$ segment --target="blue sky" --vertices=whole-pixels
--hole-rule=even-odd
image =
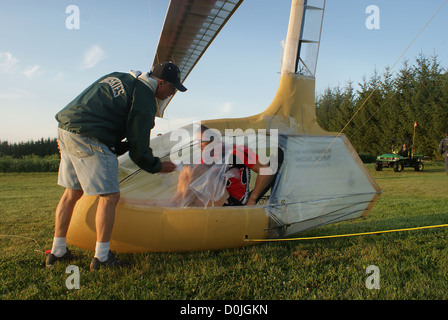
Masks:
[[[0,0],[0,140],[14,142],[51,137],[56,137],[57,127],[54,115],[91,83],[108,72],[136,70],[148,71],[152,63],[169,0],[131,0],[125,1],[107,0]],[[234,118],[252,115],[263,111],[272,101],[279,83],[281,42],[286,36],[291,0],[245,0],[197,65],[184,84],[189,90],[185,93],[178,93],[168,107],[164,119],[158,119],[153,134],[165,132],[201,119]],[[365,76],[371,76],[374,70],[384,72],[385,67],[393,65],[414,38],[445,0],[327,0],[316,77],[316,93],[321,93],[325,88],[339,86],[344,87],[349,80],[356,85]],[[427,55],[437,54],[442,67],[448,67],[448,3],[442,9],[403,57],[413,63],[420,53]],[[79,7],[80,29],[67,29],[65,20],[71,15],[65,11],[70,4]],[[370,14],[365,11],[370,4],[379,8],[379,29],[368,29],[365,24]],[[401,60],[392,71],[398,71],[402,64]]]

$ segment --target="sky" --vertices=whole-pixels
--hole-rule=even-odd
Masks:
[[[152,63],[168,6],[170,0],[0,0],[0,141],[18,142],[57,137],[55,114],[98,78],[111,72],[136,70],[149,71]],[[291,0],[245,0],[223,29],[183,84],[189,89],[184,93],[177,93],[167,108],[163,119],[158,118],[151,134],[164,133],[199,120],[244,117],[263,112],[274,98],[280,80],[281,42],[286,38]],[[412,65],[420,53],[429,56],[436,54],[442,68],[448,67],[448,5],[445,0],[327,0],[324,16],[316,74],[316,94],[321,94],[326,88],[345,87],[349,81],[356,87],[363,78],[372,76],[375,70],[382,74],[386,67],[394,66],[391,72],[397,72],[406,58]],[[441,6],[443,7],[401,58],[401,56],[424,26]],[[365,10],[372,5],[376,6],[376,20],[371,20],[373,12]],[[73,20],[74,14],[78,14],[79,20]],[[374,22],[374,29],[369,22]]]

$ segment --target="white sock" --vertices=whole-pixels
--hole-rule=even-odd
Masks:
[[[66,237],[54,237],[53,244],[52,248],[51,253],[57,257],[62,257],[67,251]]]
[[[101,242],[96,242],[95,254],[94,257],[98,259],[101,262],[103,262],[107,260],[110,246],[110,242],[100,243]]]

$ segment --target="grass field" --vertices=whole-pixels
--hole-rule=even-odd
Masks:
[[[66,273],[67,264],[62,263],[49,270],[44,267],[44,251],[51,248],[54,210],[63,190],[56,183],[57,173],[1,173],[0,181],[0,300],[7,300],[145,299],[164,300],[331,300],[335,299],[374,300],[406,300],[410,299],[431,300],[447,299],[448,289],[448,228],[441,228],[339,238],[266,243],[241,249],[185,253],[135,254],[120,257],[131,261],[133,266],[124,270],[105,270],[95,273],[88,271],[92,253],[78,248],[72,248],[78,259],[70,263],[80,268],[80,288],[69,290],[65,285],[70,273]],[[300,234],[300,237],[346,234],[444,224],[448,223],[448,180],[441,162],[427,163],[424,173],[407,168],[398,174],[387,168],[381,172],[375,172],[372,165],[366,165],[384,192],[366,219],[362,218],[314,229]],[[366,284],[369,274],[365,271],[371,264],[378,267],[380,289],[368,289]]]

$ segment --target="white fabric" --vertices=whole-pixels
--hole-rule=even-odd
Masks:
[[[359,165],[354,157],[358,157],[356,153],[352,155],[341,138],[330,136],[321,137],[317,136],[287,136],[281,142],[288,155],[283,164],[270,199],[271,207],[267,209],[281,225],[288,225],[285,235],[292,234],[307,229],[311,226],[321,225],[360,216],[366,208],[376,191]]]
[[[155,79],[149,76],[149,73],[147,72],[136,71],[132,70],[131,72],[130,70],[130,74],[136,78],[141,81],[150,88],[153,92],[154,93],[156,92],[158,85],[158,81]]]

